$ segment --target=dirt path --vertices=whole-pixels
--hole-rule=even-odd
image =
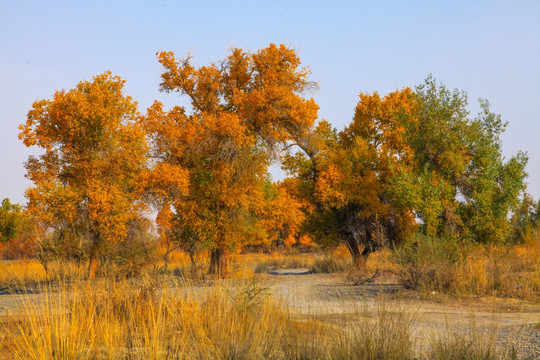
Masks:
[[[406,317],[414,322],[413,333],[420,347],[424,345],[431,337],[441,333],[470,332],[471,328],[482,334],[488,335],[493,332],[498,339],[499,344],[504,347],[516,341],[521,347],[520,356],[528,356],[532,359],[540,359],[540,304],[530,303],[506,299],[483,299],[457,300],[447,299],[442,302],[435,295],[433,301],[420,299],[416,293],[404,290],[399,284],[386,281],[359,286],[346,284],[341,276],[337,275],[294,274],[290,275],[275,275],[264,278],[272,290],[274,295],[286,303],[294,313],[303,316],[309,316],[343,326],[351,325],[358,317],[373,318],[382,311],[388,313]]]

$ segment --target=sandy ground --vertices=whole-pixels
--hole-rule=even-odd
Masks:
[[[384,308],[387,314],[403,314],[414,322],[413,333],[419,346],[423,346],[434,334],[461,331],[470,331],[472,323],[477,331],[487,334],[495,332],[500,345],[505,346],[517,341],[520,345],[520,355],[527,356],[531,359],[540,359],[540,304],[508,299],[481,298],[461,299],[444,298],[439,294],[435,294],[429,299],[421,299],[417,293],[404,289],[391,277],[375,279],[372,283],[361,285],[351,285],[346,283],[343,276],[335,275],[307,274],[303,268],[274,271],[256,278],[257,285],[283,302],[295,316],[315,319],[341,326],[355,326],[358,322],[359,317],[372,318]],[[45,295],[37,292],[26,294],[0,294],[0,316],[19,313],[22,301],[30,301],[34,304],[44,301]],[[203,291],[205,287],[201,285],[195,293]],[[229,280],[236,284],[238,280]]]
[[[463,331],[468,332],[473,328],[480,333],[485,334],[495,333],[501,346],[505,347],[514,342],[519,343],[521,350],[519,355],[528,356],[532,359],[540,359],[540,304],[515,300],[486,298],[458,299],[445,298],[438,294],[433,294],[432,299],[422,299],[417,293],[404,289],[391,278],[380,278],[371,283],[359,286],[347,284],[342,276],[309,274],[297,275],[289,270],[284,270],[285,275],[274,274],[264,278],[274,295],[287,303],[293,312],[301,316],[307,316],[345,326],[353,326],[359,315],[363,317],[372,318],[383,309],[386,313],[403,315],[414,322],[413,333],[419,346],[423,346],[431,338],[436,335]]]

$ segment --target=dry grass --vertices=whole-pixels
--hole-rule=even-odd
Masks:
[[[0,261],[0,289],[10,290],[19,289],[19,290],[42,283],[54,281],[69,281],[83,278],[85,268],[72,262],[60,261],[55,261],[48,264],[47,269],[37,260],[27,260]]]
[[[335,318],[314,314],[310,316],[315,319],[322,319],[317,322],[309,319],[299,325],[295,324],[294,330],[287,333],[287,341],[292,345],[289,349],[289,359],[417,359],[421,358],[421,354],[416,353],[415,339],[412,334],[414,327],[414,319],[402,311],[389,311],[384,299],[380,299],[375,310],[364,307],[360,308],[356,307],[343,309],[347,318]]]
[[[0,348],[4,355],[16,359],[394,359],[504,359],[507,355],[496,348],[494,336],[484,336],[472,326],[472,337],[447,332],[433,340],[427,348],[418,351],[413,333],[416,320],[397,308],[390,311],[383,300],[378,302],[376,311],[361,309],[347,309],[345,322],[314,314],[297,316],[283,304],[274,300],[268,289],[257,280],[214,283],[214,286],[201,287],[170,285],[168,277],[152,278],[146,277],[141,279],[121,280],[104,279],[61,284],[53,289],[44,285],[42,302],[35,302],[31,296],[23,297],[21,313],[11,315],[1,324]]]
[[[252,254],[236,255],[231,258],[234,281],[207,281],[207,256],[201,255],[193,267],[188,255],[181,253],[173,254],[168,273],[182,276],[183,280],[150,271],[137,278],[130,279],[105,276],[95,281],[83,281],[84,268],[72,263],[50,263],[47,272],[37,261],[17,261],[0,263],[0,286],[24,288],[30,285],[41,291],[39,303],[30,295],[24,296],[19,311],[0,318],[0,357],[22,359],[300,359],[516,359],[516,349],[497,349],[496,344],[496,328],[486,334],[472,323],[468,331],[457,332],[449,328],[433,338],[424,348],[418,350],[414,333],[416,320],[398,309],[389,310],[382,300],[376,312],[350,308],[342,322],[316,314],[298,316],[283,303],[276,301],[254,273],[266,268],[321,268],[320,272],[341,272],[347,276],[351,274],[350,257],[340,249],[330,254]],[[452,272],[447,291],[459,295],[488,294],[538,300],[540,279],[539,275],[540,247],[533,243],[525,246],[503,247],[473,247],[453,262],[429,263],[429,271],[420,276],[421,291],[428,291],[435,278],[436,289],[442,289],[431,271]],[[362,275],[383,272],[411,271],[392,262],[395,257],[388,251],[380,251],[371,256]],[[430,259],[418,255],[417,259]]]
[[[459,360],[463,359],[478,360],[518,359],[518,348],[511,344],[504,348],[495,346],[497,337],[497,328],[494,326],[483,330],[477,326],[475,319],[471,316],[469,328],[460,330],[452,329],[447,325],[446,331],[441,331],[433,335],[430,340],[430,344],[427,353],[427,358],[435,360]]]
[[[457,294],[480,295],[488,295],[533,300],[540,299],[540,245],[532,246],[523,246],[502,247],[488,246],[480,246],[475,248],[469,253],[454,267],[455,280],[452,286],[452,292]]]
[[[422,294],[429,294],[435,292],[447,293],[459,296],[487,296],[507,297],[534,301],[540,299],[540,242],[534,242],[527,245],[512,246],[478,245],[461,247],[458,243],[449,242],[439,239],[424,239],[411,247],[406,247],[397,251],[395,258],[402,268],[398,271],[402,282],[408,287],[417,290]]]
[[[44,268],[39,262],[26,260],[15,260],[13,261],[0,261],[0,288],[10,288],[22,286],[29,284],[38,283],[50,279]]]
[[[4,346],[5,351],[20,359],[115,359],[119,358],[140,359],[202,358],[215,359],[238,358],[265,358],[274,351],[280,338],[278,335],[285,319],[283,313],[270,297],[250,298],[240,293],[239,297],[220,287],[214,287],[201,294],[196,294],[187,288],[169,288],[150,279],[140,281],[122,281],[104,280],[67,285],[59,291],[53,291],[49,288],[44,289],[45,299],[43,303],[33,303],[27,300],[22,304],[24,311],[22,315],[13,317],[10,322],[18,324],[15,331],[11,326],[11,338]]]
[[[254,273],[264,273],[274,269],[286,269],[303,268],[307,269],[311,268],[316,260],[316,258],[322,256],[319,254],[310,253],[304,254],[296,254],[275,253],[271,254],[252,254],[242,255],[242,263],[249,267],[253,268]]]

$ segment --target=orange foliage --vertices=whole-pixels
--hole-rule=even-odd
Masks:
[[[90,239],[91,257],[97,262],[97,252],[104,242],[115,242],[123,240],[127,236],[129,223],[140,215],[142,210],[141,193],[137,186],[140,174],[145,164],[147,147],[143,130],[137,123],[137,105],[131,98],[122,94],[124,81],[108,72],[95,76],[92,82],[83,81],[70,91],[63,90],[55,92],[53,99],[36,101],[28,114],[26,124],[20,126],[20,138],[26,146],[38,146],[45,150],[44,154],[38,157],[31,156],[26,163],[27,176],[35,185],[26,192],[29,201],[28,211],[53,228],[73,232]]]
[[[310,204],[303,207],[309,215],[308,228],[312,234],[327,245],[346,241],[356,262],[360,257],[362,247],[365,255],[383,245],[388,240],[395,241],[404,239],[415,227],[415,220],[410,200],[407,196],[410,182],[407,177],[413,170],[413,151],[410,146],[408,137],[410,129],[418,119],[418,100],[410,88],[388,94],[384,99],[377,94],[361,94],[352,123],[344,130],[338,133],[325,121],[321,121],[318,126],[303,134],[297,145],[305,152],[285,157],[284,168],[296,177],[285,181],[292,194]]]
[[[157,101],[149,110],[144,122],[153,144],[153,155],[157,160],[149,179],[148,187],[154,194],[161,211],[172,212],[168,225],[179,241],[199,244],[212,251],[222,253],[240,248],[250,239],[260,237],[263,231],[257,219],[264,206],[262,186],[267,168],[280,146],[312,125],[317,116],[318,107],[312,99],[302,98],[301,93],[313,86],[307,79],[310,70],[300,67],[300,60],[292,49],[273,44],[253,54],[236,48],[221,62],[195,68],[188,57],[177,62],[173,52],[160,52],[157,57],[165,70],[162,76],[161,90],[168,92],[177,92],[188,97],[192,103],[189,115],[183,107],[177,106],[166,112]]]
[[[305,216],[301,208],[302,204],[288,193],[285,189],[278,186],[276,190],[277,194],[274,198],[269,200],[265,206],[263,220],[262,219],[263,226],[268,235],[268,239],[273,242],[278,241],[283,241],[285,245],[290,246],[296,242],[295,236],[299,233],[300,227],[304,221]]]

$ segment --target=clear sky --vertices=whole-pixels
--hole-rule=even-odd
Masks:
[[[538,199],[540,192],[540,1],[450,1],[259,1],[33,1],[1,0],[0,5],[0,198],[9,197],[16,202],[25,203],[24,191],[30,184],[24,177],[23,163],[34,150],[25,148],[19,140],[17,126],[24,121],[33,101],[51,97],[55,90],[72,88],[81,80],[91,80],[92,76],[109,70],[127,80],[126,93],[138,101],[141,113],[157,98],[169,106],[182,102],[177,95],[158,93],[161,69],[155,57],[157,50],[172,50],[180,57],[190,52],[201,65],[224,57],[232,46],[253,50],[267,46],[270,42],[286,44],[296,49],[304,64],[312,69],[311,79],[319,83],[320,90],[312,95],[320,106],[320,117],[327,119],[340,129],[351,120],[359,92],[376,91],[382,94],[404,87],[420,84],[430,73],[449,87],[468,91],[472,113],[478,112],[477,98],[486,98],[509,125],[503,137],[503,147],[506,157],[521,149],[529,154],[529,191]]]

